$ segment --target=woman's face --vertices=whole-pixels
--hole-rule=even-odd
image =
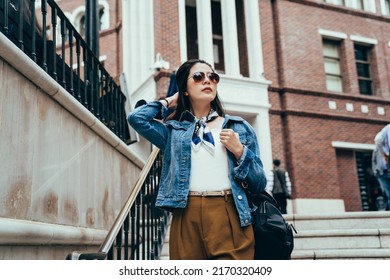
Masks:
[[[204,103],[208,104],[215,99],[217,92],[217,83],[208,77],[208,73],[213,73],[212,69],[206,64],[202,63],[196,63],[191,69],[188,77],[187,84],[187,90],[188,96],[192,104],[197,103]],[[194,74],[198,77],[200,77],[199,74],[203,77],[199,82],[194,78]],[[204,75],[200,74],[203,73]]]

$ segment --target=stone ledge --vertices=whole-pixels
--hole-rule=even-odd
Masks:
[[[107,230],[90,229],[86,228],[51,224],[22,220],[17,220],[4,218],[0,218],[0,245],[69,245],[100,245],[105,238],[108,232]]]

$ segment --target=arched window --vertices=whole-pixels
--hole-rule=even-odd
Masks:
[[[85,6],[81,6],[77,8],[76,8],[73,13],[74,23],[73,23],[76,29],[77,29],[81,36],[85,36],[86,21]],[[99,19],[100,23],[99,30],[103,30],[108,29],[110,25],[109,18],[109,6],[107,2],[108,1],[102,0],[104,1],[99,1]]]

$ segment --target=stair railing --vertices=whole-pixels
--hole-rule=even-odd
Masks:
[[[127,101],[125,95],[120,87],[110,75],[93,51],[54,0],[0,0],[0,30],[13,44],[21,50],[89,111],[126,144],[137,142],[130,133],[126,118],[125,106]],[[40,3],[39,9],[35,4]]]
[[[155,147],[151,154],[127,200],[102,244],[97,252],[85,252],[87,253],[72,252],[65,259],[72,260],[105,260],[123,260],[133,259],[138,260],[150,260],[159,259],[168,223],[170,217],[169,213],[154,206],[157,192],[162,163],[162,153]]]

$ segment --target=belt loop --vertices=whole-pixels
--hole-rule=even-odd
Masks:
[[[224,194],[225,202],[228,202],[228,195],[226,191],[224,190],[223,189]]]

